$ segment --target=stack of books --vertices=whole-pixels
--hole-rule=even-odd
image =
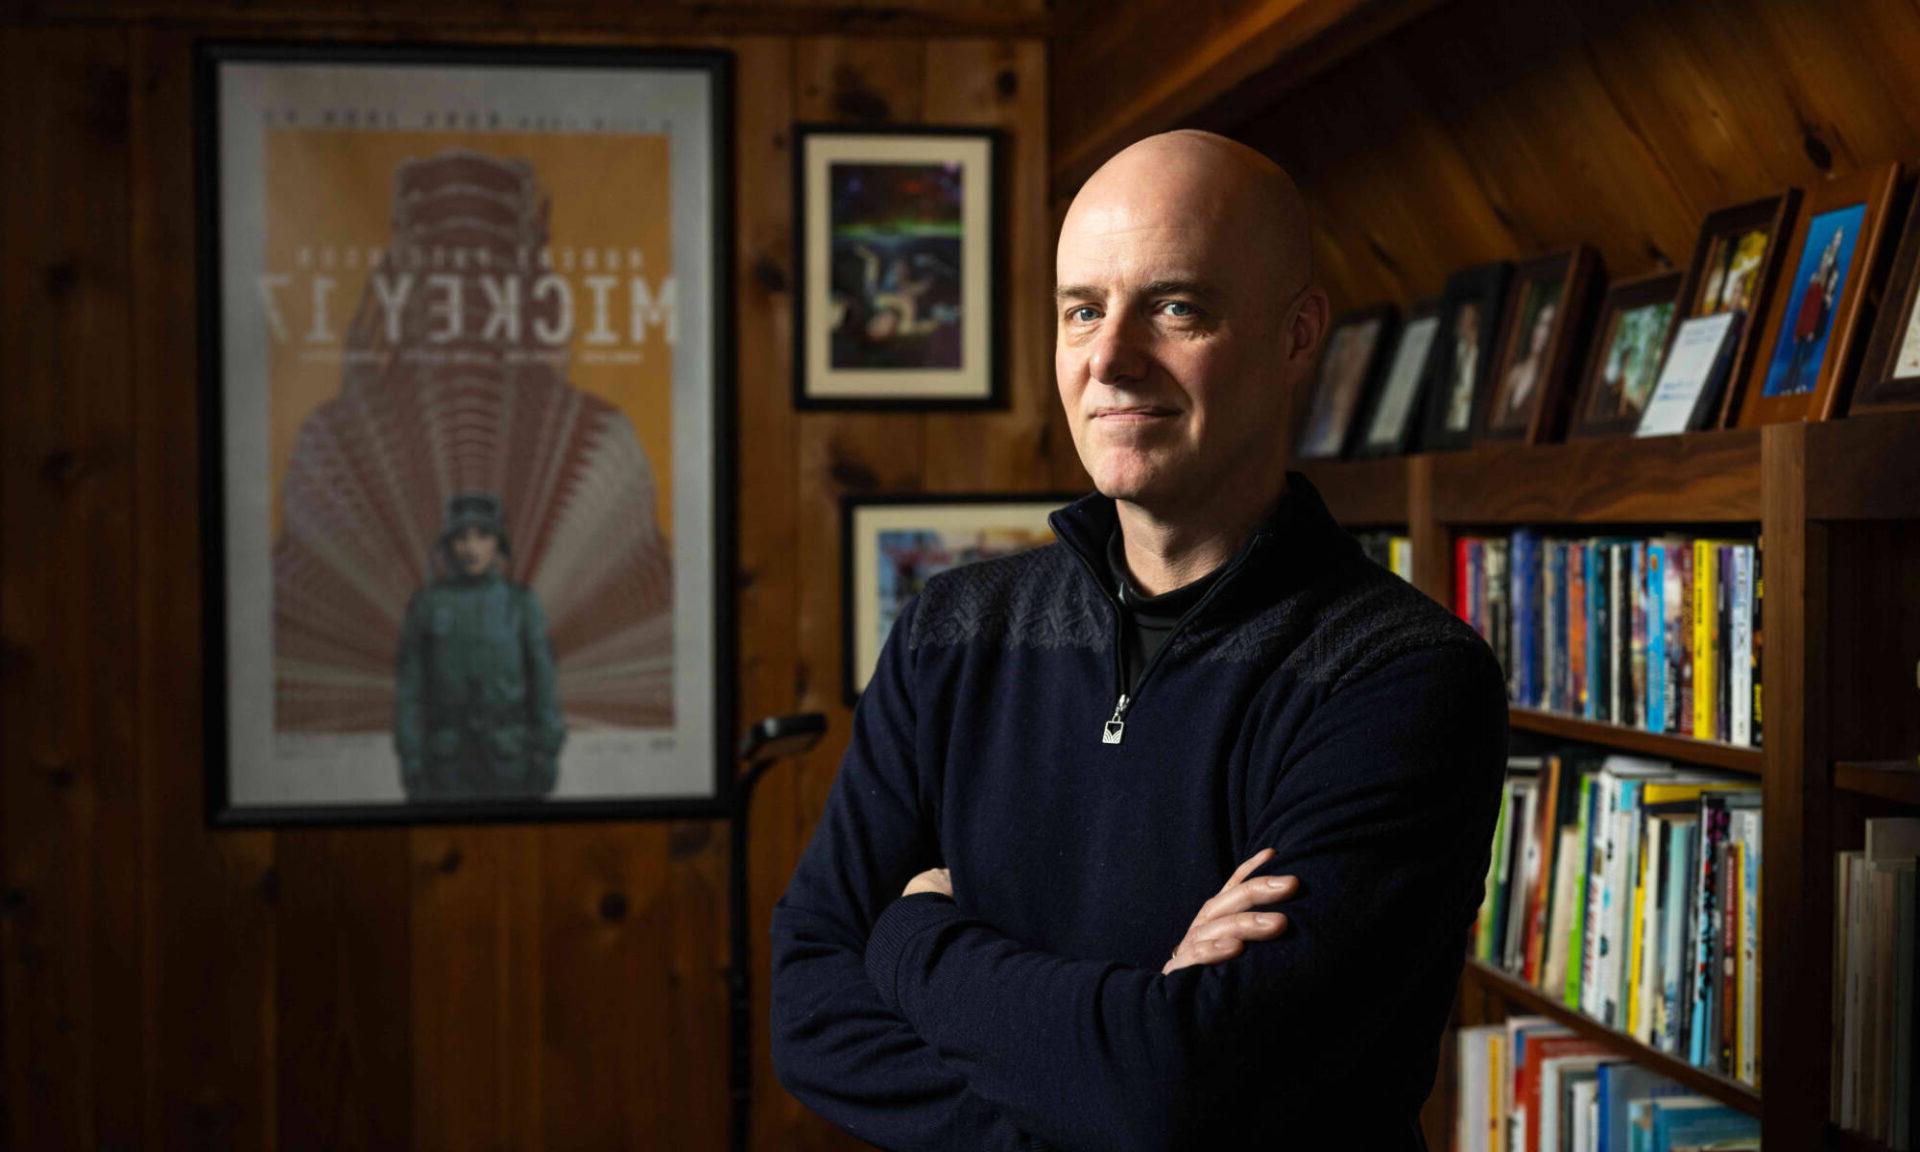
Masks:
[[[1522,1016],[1496,1024],[1460,1028],[1457,1034],[1458,1062],[1455,1149],[1460,1152],[1679,1152],[1686,1149],[1760,1149],[1759,1118],[1707,1098],[1541,1016]]]
[[[1510,700],[1519,706],[1662,733],[1756,747],[1762,744],[1761,651],[1762,574],[1759,542],[1677,536],[1561,538],[1521,529],[1506,537],[1462,536],[1455,540],[1455,610],[1486,637],[1507,670]]]
[[[1758,1086],[1760,1039],[1760,903],[1762,824],[1759,781],[1675,768],[1666,763],[1576,747],[1510,758],[1484,899],[1471,938],[1471,953],[1607,1026],[1701,1068]]]
[[[1913,1043],[1916,1029],[1915,1002],[1916,859],[1920,857],[1920,818],[1866,819],[1864,850],[1840,852],[1836,860],[1834,999],[1834,1047],[1831,1118],[1837,1123],[1901,1151],[1913,1148],[1913,1103],[1920,1090]]]
[[[1410,538],[1405,535],[1377,531],[1354,533],[1365,553],[1377,563],[1409,582],[1413,579]]]

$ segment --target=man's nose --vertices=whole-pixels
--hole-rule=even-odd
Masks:
[[[1093,380],[1110,385],[1138,382],[1146,376],[1150,360],[1143,342],[1146,335],[1139,321],[1127,311],[1121,311],[1105,320],[1096,335],[1090,352],[1089,371]]]

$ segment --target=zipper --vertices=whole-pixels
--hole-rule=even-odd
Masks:
[[[1239,569],[1245,564],[1263,535],[1261,529],[1256,532],[1221,572],[1210,588],[1178,619],[1166,640],[1141,672],[1130,693],[1125,680],[1124,655],[1126,639],[1123,609],[1116,595],[1110,591],[1088,557],[1061,534],[1057,534],[1079,560],[1113,610],[1115,637],[1113,665],[1117,699],[1111,714],[1102,727],[1102,744],[1120,745],[1124,738],[1126,713],[1135,706],[1145,685],[1191,620],[1210,604]]]

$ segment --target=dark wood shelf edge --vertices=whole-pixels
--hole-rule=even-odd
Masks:
[[[1613,724],[1595,722],[1540,710],[1514,706],[1509,711],[1511,728],[1601,745],[1759,777],[1763,770],[1764,755],[1763,750],[1644,731]]]
[[[1550,1017],[1581,1035],[1617,1048],[1623,1056],[1730,1106],[1757,1117],[1761,1115],[1761,1095],[1747,1085],[1698,1068],[1575,1011],[1506,972],[1470,957],[1465,967],[1465,977],[1478,981],[1486,991],[1517,1003],[1531,1012]]]
[[[1920,763],[1912,760],[1897,761],[1837,762],[1834,767],[1834,786],[1841,789],[1907,804],[1920,805]]]
[[[1826,1147],[1834,1152],[1891,1152],[1891,1146],[1860,1133],[1843,1128],[1835,1123],[1830,1122],[1827,1126]]]

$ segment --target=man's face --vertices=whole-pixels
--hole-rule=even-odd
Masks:
[[[478,527],[468,526],[456,533],[451,542],[451,550],[462,573],[468,576],[479,576],[491,570],[498,558],[499,546],[498,537]]]
[[[1145,178],[1128,187],[1078,201],[1062,229],[1057,261],[1055,375],[1077,450],[1101,493],[1165,513],[1203,501],[1222,484],[1262,475],[1285,445],[1289,390],[1299,386],[1311,359],[1315,331],[1301,354],[1290,322],[1305,270],[1272,268],[1267,245],[1253,243],[1226,198]]]

